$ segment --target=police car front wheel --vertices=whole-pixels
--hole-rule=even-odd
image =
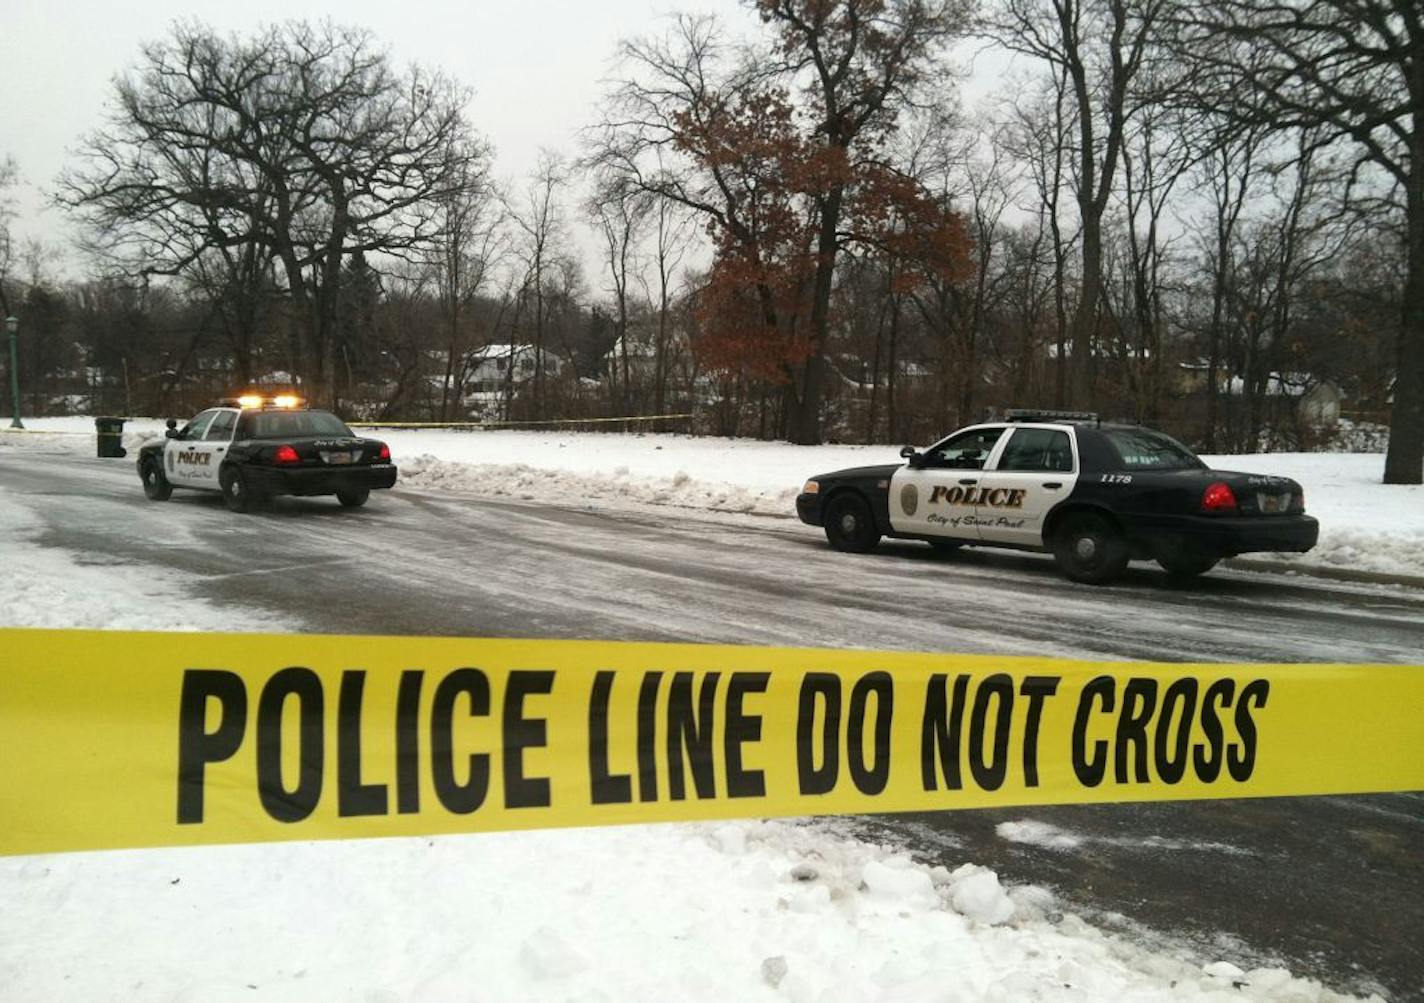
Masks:
[[[832,498],[826,509],[824,527],[829,542],[833,548],[840,551],[861,553],[871,550],[879,543],[881,535],[876,527],[868,504],[859,494],[843,493]]]
[[[1119,576],[1126,567],[1130,557],[1128,546],[1119,530],[1105,517],[1092,513],[1070,515],[1055,534],[1052,548],[1057,563],[1065,575],[1073,581],[1088,584],[1106,584]]]
[[[166,501],[171,497],[173,488],[167,480],[161,466],[154,459],[145,459],[140,467],[140,475],[146,497],[156,501]]]

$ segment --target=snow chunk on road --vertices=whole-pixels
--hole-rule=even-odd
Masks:
[[[1000,823],[994,828],[999,837],[1011,842],[1040,846],[1053,849],[1075,849],[1083,846],[1083,839],[1050,824],[1033,820],[1020,820]]]
[[[937,897],[931,876],[925,868],[915,866],[904,858],[892,858],[886,861],[872,860],[867,862],[862,869],[862,881],[870,893],[878,897],[923,905],[934,901]]]
[[[949,893],[950,902],[957,911],[977,923],[990,926],[1007,922],[1015,913],[1014,903],[1000,883],[996,871],[973,864],[964,864],[952,872]]]

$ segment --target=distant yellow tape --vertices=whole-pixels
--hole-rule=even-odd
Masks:
[[[6,434],[67,436],[89,436],[100,434],[92,431],[56,430],[25,428],[19,428],[1,427],[0,431]]]
[[[573,418],[523,421],[412,422],[379,421],[348,422],[348,427],[377,429],[384,428],[411,429],[485,429],[518,426],[573,425],[658,421],[694,418],[694,413],[574,419]]]
[[[387,836],[680,820],[1424,789],[1424,668],[1358,665],[1186,665],[690,645],[428,638],[164,634],[0,629],[0,854],[147,846]]]

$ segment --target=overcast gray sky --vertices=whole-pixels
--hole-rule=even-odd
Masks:
[[[330,19],[371,29],[399,66],[414,62],[441,69],[475,90],[469,119],[496,146],[496,177],[518,183],[534,166],[541,146],[574,154],[579,128],[591,124],[619,39],[662,30],[668,14],[681,10],[714,12],[739,33],[755,29],[756,17],[738,0],[354,0],[338,5],[326,0],[140,0],[132,4],[103,0],[6,0],[0,31],[0,155],[15,157],[24,183],[15,198],[20,215],[12,232],[19,240],[36,236],[66,252],[73,233],[61,211],[46,206],[46,194],[80,136],[101,124],[113,77],[135,66],[141,43],[165,36],[174,20],[196,18],[224,32],[247,32],[260,25],[287,19]],[[602,285],[593,235],[576,226],[590,287]],[[981,53],[975,89],[982,92],[998,72],[988,71]],[[971,56],[961,47],[959,60]]]
[[[0,24],[0,154],[16,158],[25,184],[18,194],[17,236],[66,243],[70,234],[60,211],[45,207],[45,194],[80,136],[100,124],[113,76],[135,65],[141,43],[164,36],[174,19],[197,18],[223,31],[247,31],[261,24],[292,18],[330,19],[371,29],[400,65],[415,62],[441,68],[475,90],[470,119],[496,146],[496,173],[503,178],[520,178],[533,167],[540,146],[574,152],[579,127],[589,124],[618,40],[660,28],[660,18],[678,9],[715,10],[736,24],[750,16],[733,0],[698,0],[682,3],[665,0],[465,0],[350,1],[340,5],[310,0],[148,0],[119,4],[106,0],[7,0]]]

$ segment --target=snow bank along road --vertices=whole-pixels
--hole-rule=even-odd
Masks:
[[[817,531],[797,525],[478,500],[441,492],[382,492],[366,510],[344,511],[329,500],[283,500],[261,516],[233,517],[217,499],[180,493],[167,505],[144,500],[131,464],[34,447],[0,454],[3,504],[22,510],[35,540],[91,562],[131,567],[135,583],[181,571],[202,598],[246,607],[233,629],[260,629],[266,609],[273,628],[347,633],[373,623],[384,633],[704,641],[870,647],[1083,657],[1215,660],[1419,662],[1424,651],[1424,597],[1417,592],[1234,573],[1216,573],[1189,590],[1170,590],[1156,571],[1134,571],[1113,589],[1088,589],[1066,583],[1046,560],[1029,555],[971,553],[939,558],[923,545],[892,545],[863,558],[829,552]],[[1098,907],[1102,921],[1233,936],[1263,963],[1278,961],[1352,991],[1378,989],[1402,999],[1424,994],[1424,952],[1416,934],[1424,924],[1424,798],[1415,795],[1246,802],[936,815],[868,821],[864,826],[933,859],[997,864],[1007,879],[1051,884],[1074,902]],[[183,626],[182,605],[169,599],[163,622]],[[25,620],[45,623],[43,602]]]

